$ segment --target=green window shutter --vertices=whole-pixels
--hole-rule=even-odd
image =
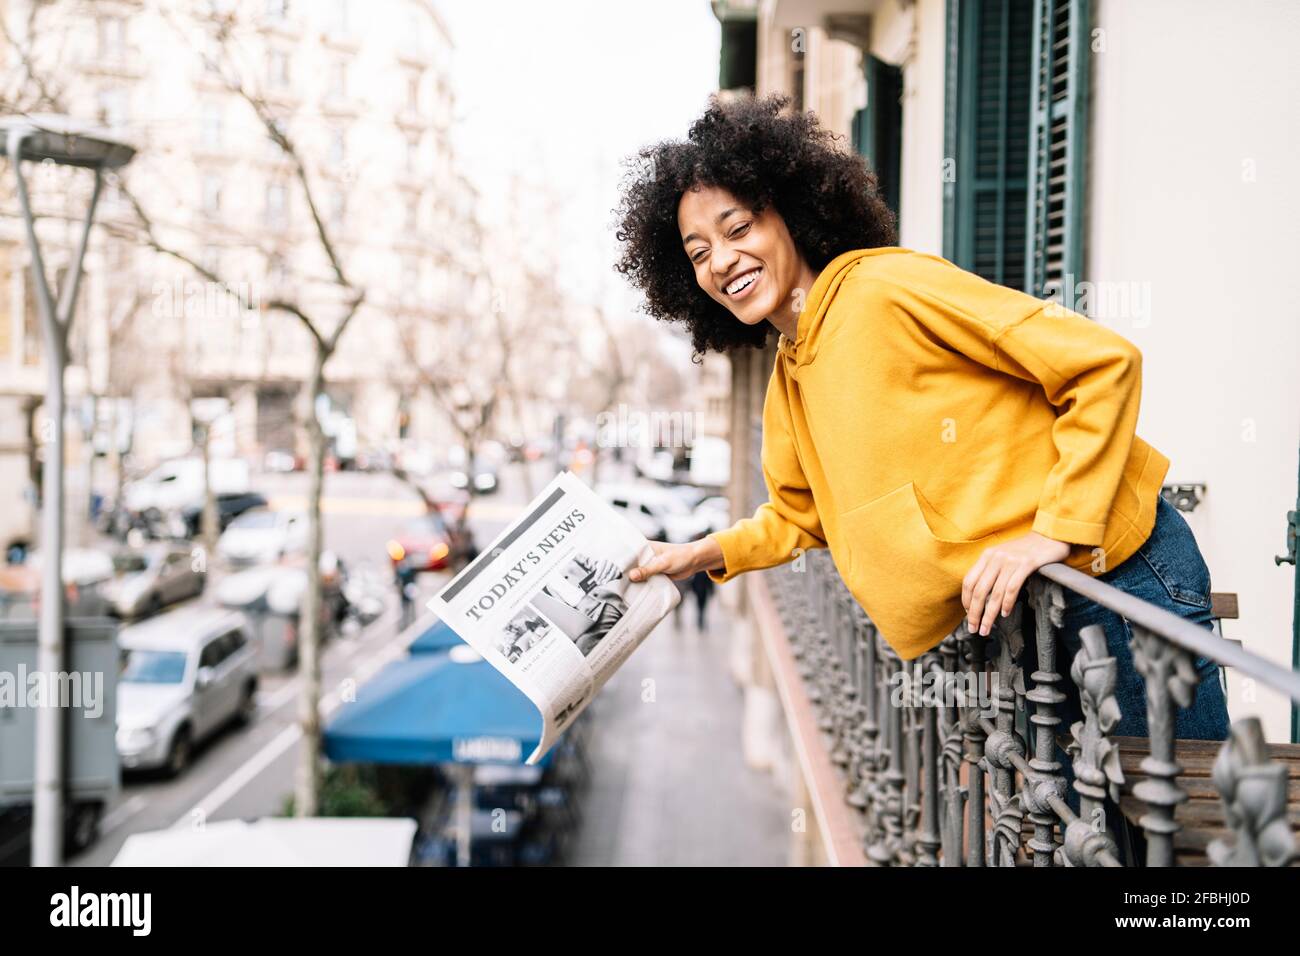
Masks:
[[[955,182],[945,182],[945,257],[989,280],[1025,290],[1027,203],[1029,187],[1029,134],[1034,0],[949,0],[946,124],[947,156],[955,160]]]
[[[854,113],[851,126],[851,142],[855,151],[864,157],[877,176],[882,196],[897,216],[900,210],[902,115],[901,99],[903,90],[902,70],[869,54],[864,54],[867,105]]]
[[[719,74],[719,86],[720,90],[755,89],[756,77],[757,21],[752,17],[729,17],[722,19]]]
[[[1030,201],[1028,211],[1028,241],[1026,247],[1027,291],[1038,296],[1059,295],[1062,288],[1072,289],[1079,282],[1083,264],[1083,235],[1084,187],[1091,21],[1089,0],[1034,0],[1033,90],[1030,161]],[[1074,301],[1062,303],[1073,308]]]

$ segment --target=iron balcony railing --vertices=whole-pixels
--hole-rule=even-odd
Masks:
[[[1056,866],[1121,866],[1142,859],[1122,852],[1109,826],[1100,826],[1108,796],[1113,813],[1125,782],[1117,744],[1108,735],[1121,716],[1114,694],[1116,668],[1099,625],[1083,627],[1069,677],[1058,671],[1058,643],[1067,588],[1119,614],[1131,623],[1134,664],[1145,679],[1150,749],[1140,765],[1142,779],[1131,790],[1144,806],[1140,821],[1147,866],[1175,865],[1176,807],[1190,796],[1174,751],[1176,708],[1190,704],[1200,676],[1192,664],[1197,656],[1218,661],[1300,702],[1300,674],[1286,670],[1195,624],[1062,564],[1048,565],[1030,578],[1013,611],[986,638],[968,631],[964,622],[935,649],[913,662],[900,661],[843,584],[825,550],[808,552],[802,572],[789,564],[763,572],[834,763],[842,770],[847,802],[861,814],[864,854],[877,865]],[[1217,753],[1211,777],[1223,803],[1226,834],[1208,846],[1209,861],[1219,865],[1287,865],[1300,859],[1287,815],[1287,767],[1269,758],[1258,718],[1236,720]],[[896,695],[905,667],[915,677],[929,675],[934,693],[918,707]],[[1078,688],[1083,719],[1070,728],[1060,727],[1061,685],[1071,677]],[[1073,811],[1056,749],[1058,734],[1071,757],[1079,812]],[[1025,674],[1027,642],[1035,644],[1037,670]],[[993,708],[978,698],[980,687],[994,687]]]

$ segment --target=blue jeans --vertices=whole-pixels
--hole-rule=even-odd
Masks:
[[[1159,495],[1154,529],[1139,550],[1118,566],[1096,577],[1107,584],[1212,630],[1210,573],[1186,519],[1164,497]],[[1057,670],[1065,678],[1058,686],[1067,699],[1056,710],[1062,721],[1057,730],[1067,731],[1073,722],[1082,720],[1078,690],[1069,675],[1074,656],[1081,646],[1079,631],[1086,626],[1099,623],[1105,632],[1108,652],[1117,662],[1116,699],[1122,716],[1110,735],[1148,737],[1145,682],[1133,665],[1130,624],[1117,614],[1065,588],[1064,627],[1058,631]],[[1217,662],[1198,656],[1193,663],[1200,678],[1191,708],[1177,710],[1174,738],[1225,741],[1229,732],[1229,720]],[[1081,802],[1073,787],[1074,775],[1068,754],[1058,746],[1055,753],[1070,786],[1067,801],[1077,814]],[[1029,634],[1026,649],[1030,675],[1037,669],[1036,645]],[[1107,799],[1106,810],[1108,824],[1122,819],[1117,808]]]

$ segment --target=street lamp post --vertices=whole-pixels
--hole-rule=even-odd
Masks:
[[[34,288],[42,327],[47,373],[45,411],[52,430],[42,469],[41,581],[37,669],[45,678],[47,688],[60,686],[53,678],[62,670],[64,653],[64,609],[61,573],[63,538],[63,493],[64,388],[68,335],[81,280],[84,257],[105,171],[121,167],[133,158],[135,149],[60,117],[16,117],[0,120],[4,149],[13,169],[29,247]],[[91,169],[95,176],[90,202],[56,302],[47,279],[22,166],[23,159]],[[32,845],[31,863],[35,866],[59,865],[62,855],[63,779],[63,710],[47,701],[36,713]]]

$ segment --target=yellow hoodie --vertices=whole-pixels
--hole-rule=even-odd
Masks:
[[[1153,529],[1159,490],[1171,462],[1134,434],[1140,402],[1141,353],[1121,335],[1057,304],[988,281],[936,256],[894,246],[845,252],[818,275],[797,322],[796,342],[781,336],[764,406],[762,467],[770,500],[730,528],[716,533],[726,567],[709,573],[715,582],[791,561],[804,549],[827,547],[847,587],[901,658],[909,661],[940,643],[962,620],[961,581],[986,548],[1033,531],[1073,545],[1066,564],[1097,576],[1134,554]]]

